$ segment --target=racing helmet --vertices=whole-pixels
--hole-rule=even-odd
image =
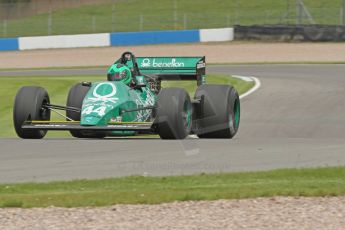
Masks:
[[[107,77],[109,81],[121,81],[125,84],[129,85],[132,79],[131,72],[129,68],[125,65],[123,64],[113,64],[108,70],[108,72]]]

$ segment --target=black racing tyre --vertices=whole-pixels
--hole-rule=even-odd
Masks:
[[[72,107],[81,109],[82,107],[83,100],[85,97],[90,88],[89,86],[85,86],[81,83],[78,83],[71,88],[68,95],[67,100],[66,106],[68,107]],[[73,137],[80,138],[101,138],[105,137],[105,134],[103,133],[88,132],[77,130],[71,130],[69,131]],[[66,112],[66,116],[71,119],[75,121],[80,121],[81,117],[81,112],[69,111],[68,109]]]
[[[184,139],[191,132],[192,116],[192,106],[190,98],[188,94],[184,89],[178,88],[165,88],[167,89],[162,89],[158,95],[158,99],[157,102],[158,106],[156,110],[156,117],[154,123],[157,129],[159,136],[163,139]]]
[[[238,130],[240,122],[240,101],[238,93],[235,88],[231,86],[223,85],[200,85],[196,91],[195,95],[195,99],[199,99],[204,98],[202,103],[195,112],[196,114],[196,118],[193,125],[194,127],[193,132],[200,138],[233,138],[236,134]]]
[[[18,136],[24,139],[41,139],[46,135],[47,131],[45,130],[26,130],[22,129],[23,123],[27,120],[31,120],[50,121],[50,110],[43,108],[44,104],[49,104],[50,102],[49,96],[47,92],[44,88],[40,87],[32,86],[26,86],[19,89],[15,98],[13,113],[13,119],[15,130]]]

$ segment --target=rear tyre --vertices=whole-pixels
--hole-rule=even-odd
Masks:
[[[240,101],[238,93],[232,86],[222,85],[203,85],[199,86],[195,94],[195,99],[200,99],[203,97],[204,102],[199,108],[196,115],[198,117],[195,121],[194,129],[194,133],[200,138],[233,138],[236,134],[238,130],[240,122]]]
[[[50,110],[43,107],[45,104],[49,104],[50,102],[49,96],[47,92],[44,88],[32,86],[25,86],[20,89],[17,93],[14,104],[13,119],[15,130],[18,136],[24,139],[41,139],[46,135],[47,131],[45,130],[26,130],[22,129],[23,123],[28,120],[50,121]]]
[[[90,88],[89,86],[85,86],[81,84],[83,83],[78,83],[71,88],[68,95],[67,100],[66,106],[69,107],[73,107],[81,109],[82,107],[83,101],[86,95]],[[88,132],[77,130],[71,130],[69,131],[73,137],[80,138],[101,138],[105,137],[105,134],[103,133]],[[66,116],[71,119],[75,121],[80,121],[81,117],[81,112],[69,111],[68,109],[66,112]]]
[[[184,89],[176,88],[168,88],[166,89],[162,89],[158,95],[158,106],[156,110],[156,117],[154,123],[157,129],[159,136],[163,139],[184,139],[189,134],[191,130],[192,118],[192,106],[190,98],[188,94]]]

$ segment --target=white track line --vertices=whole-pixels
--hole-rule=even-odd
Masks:
[[[248,91],[245,93],[241,95],[240,94],[240,99],[241,99],[248,96],[253,93],[261,87],[261,83],[259,79],[255,77],[251,76],[243,76],[233,75],[233,77],[238,78],[245,81],[254,81],[255,83],[254,87],[253,87]]]
[[[259,79],[255,77],[250,76],[252,77],[243,76],[233,75],[233,77],[238,78],[245,81],[254,81],[255,83],[254,88],[253,86],[250,90],[243,94],[238,97],[241,99],[248,96],[253,93],[261,87],[261,83]],[[188,137],[192,139],[198,139],[197,135],[189,135]]]

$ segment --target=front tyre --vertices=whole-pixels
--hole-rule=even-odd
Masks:
[[[72,107],[80,109],[82,108],[83,101],[90,88],[89,86],[85,86],[81,83],[78,83],[71,88],[68,95],[67,100],[66,106],[68,107]],[[79,138],[101,138],[105,137],[105,133],[99,133],[82,131],[78,130],[69,130],[70,134],[74,137]],[[69,111],[68,109],[66,112],[66,116],[74,121],[80,121],[81,117],[81,112]]]
[[[31,86],[25,86],[20,89],[17,93],[14,104],[13,115],[13,119],[15,130],[17,134],[20,138],[29,139],[41,139],[46,135],[47,131],[45,130],[26,130],[22,129],[23,123],[28,120],[50,121],[50,110],[45,108],[44,109],[44,105],[50,103],[49,95],[45,89],[41,87]]]
[[[199,99],[203,98],[203,104],[199,108],[196,115],[198,117],[195,121],[194,133],[196,133],[199,138],[233,138],[236,134],[238,130],[240,122],[240,101],[238,93],[234,87],[226,85],[200,85],[195,94],[195,98]]]
[[[165,88],[167,89],[162,89],[158,95],[158,106],[156,110],[156,117],[154,123],[157,129],[159,136],[163,139],[182,139],[186,138],[191,131],[192,117],[192,106],[190,98],[188,94],[184,89],[178,88]]]

